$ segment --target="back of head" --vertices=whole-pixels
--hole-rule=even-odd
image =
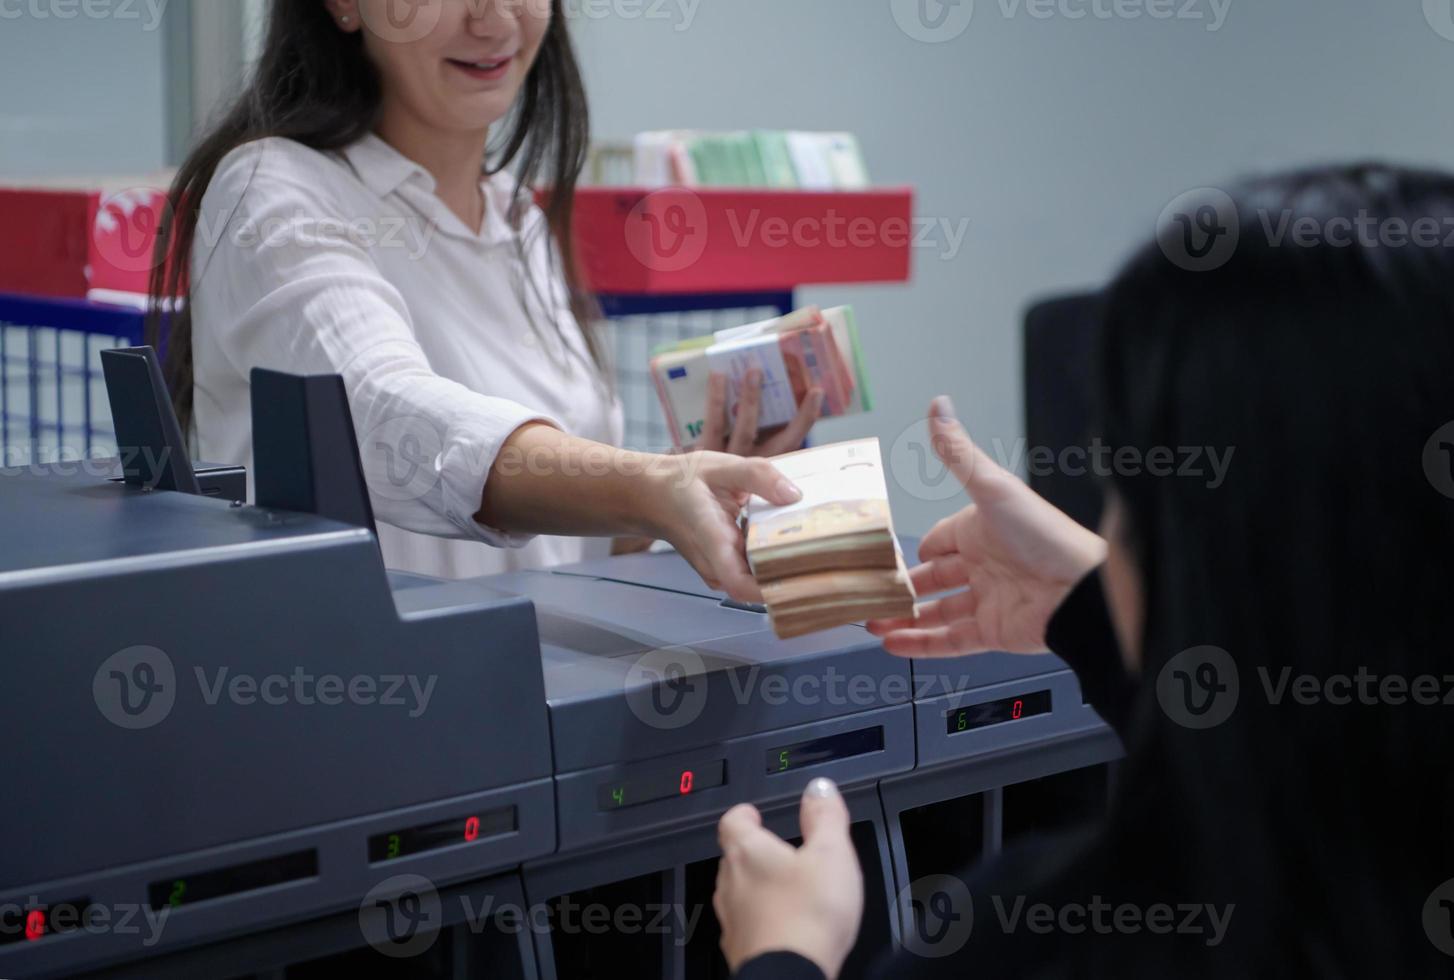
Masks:
[[[1134,257],[1108,293],[1102,359],[1102,435],[1124,453],[1115,460],[1114,488],[1123,502],[1144,581],[1143,697],[1115,822],[1127,846],[1160,846],[1169,881],[1204,884],[1240,904],[1229,933],[1251,965],[1350,976],[1395,972],[1429,976],[1450,963],[1425,934],[1423,912],[1432,891],[1454,876],[1454,783],[1444,758],[1454,726],[1454,648],[1454,298],[1454,178],[1363,165],[1259,180],[1193,204],[1184,222]]]

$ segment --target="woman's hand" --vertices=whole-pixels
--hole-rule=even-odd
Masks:
[[[930,424],[934,451],[965,487],[974,502],[955,515],[940,521],[920,543],[921,564],[910,572],[917,593],[928,595],[966,586],[970,588],[919,606],[917,620],[877,621],[867,624],[892,654],[922,657],[950,656],[992,650],[1026,653],[1044,651],[1046,626],[1059,605],[1081,579],[1106,560],[1106,542],[1050,504],[976,446],[955,417],[952,402],[941,395],[930,409]]]
[[[722,852],[713,904],[721,927],[721,948],[734,975],[750,959],[772,951],[796,952],[816,964],[830,980],[837,977],[856,937],[863,910],[863,879],[851,837],[847,806],[831,780],[819,779],[810,784],[801,801],[800,821],[804,844],[796,849],[763,827],[760,814],[750,803],[737,806],[725,813],[718,826]]]
[[[711,588],[723,590],[740,602],[762,602],[762,595],[750,571],[745,556],[745,542],[738,521],[739,513],[753,493],[778,506],[794,503],[801,499],[801,492],[766,459],[748,459],[715,452],[694,452],[657,458],[660,464],[652,466],[653,493],[646,503],[653,535],[669,541]]]
[[[821,389],[814,388],[809,391],[793,420],[785,425],[759,433],[758,424],[760,413],[763,378],[761,370],[752,369],[746,375],[737,406],[736,420],[729,425],[727,405],[728,378],[720,373],[710,374],[708,402],[702,437],[693,448],[702,450],[724,452],[734,455],[771,457],[800,449],[809,432],[820,416],[824,394]]]

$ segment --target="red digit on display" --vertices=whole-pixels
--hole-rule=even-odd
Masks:
[[[26,940],[33,941],[38,940],[44,935],[46,926],[44,910],[30,910],[26,915],[25,934]]]
[[[479,819],[475,816],[470,816],[465,823],[464,838],[466,842],[472,842],[478,838],[479,832]]]
[[[1012,710],[1012,719],[1017,720],[1021,718],[1023,710],[1023,700],[1017,699],[1013,701]]]
[[[688,770],[683,772],[680,783],[680,791],[681,795],[687,795],[691,793],[694,780],[694,775],[692,771]]]

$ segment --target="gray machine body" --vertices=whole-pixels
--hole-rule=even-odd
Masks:
[[[903,668],[914,711],[916,769],[989,755],[1002,749],[1105,727],[1097,715],[1084,704],[1077,679],[1066,663],[1054,654],[1017,654],[990,652],[961,657],[903,660],[883,657],[882,647],[860,627],[852,625],[822,636],[838,636],[855,631],[866,644],[873,662]],[[708,588],[678,554],[632,555],[592,561],[556,570],[554,575],[638,587],[704,599],[721,605],[728,602],[725,593]],[[1050,693],[1052,709],[1044,714],[1019,720],[1013,725],[992,725],[972,731],[949,732],[947,718],[955,711],[978,704],[1046,691]],[[900,542],[905,555],[917,555],[919,539],[901,535]],[[549,630],[542,619],[542,640],[549,644]],[[547,689],[552,688],[551,670],[547,666]],[[765,616],[760,618],[762,631],[768,630]]]
[[[524,572],[487,579],[492,588],[529,597],[536,606],[555,755],[562,852],[625,837],[655,835],[670,824],[713,818],[737,802],[797,796],[812,777],[825,774],[846,785],[913,768],[914,746],[907,663],[884,657],[880,645],[862,629],[847,627],[789,641],[776,640],[763,613],[724,606],[719,599],[683,591],[687,578],[677,578],[678,589],[597,577],[577,568],[559,572]],[[793,764],[768,772],[768,751],[847,732],[882,728],[882,748],[798,768]],[[602,789],[716,772],[721,766],[721,785],[640,803],[626,795],[619,807],[602,806]]]
[[[0,630],[5,683],[0,689],[0,736],[6,745],[6,849],[0,861],[0,903],[12,912],[39,904],[85,903],[106,913],[108,925],[0,945],[0,976],[23,976],[133,956],[358,905],[361,896],[391,876],[412,872],[442,882],[480,876],[556,849],[550,739],[533,610],[527,601],[476,587],[415,581],[391,591],[371,533],[325,520],[170,492],[147,492],[88,474],[29,473],[0,477]],[[296,853],[314,855],[315,873],[205,901],[152,909],[154,886]],[[369,861],[368,840],[374,835],[513,807],[515,829],[458,846],[377,862]],[[128,914],[136,931],[117,925]]]
[[[797,798],[810,779],[826,775],[843,786],[856,824],[870,826],[881,864],[871,874],[879,903],[895,908],[907,884],[895,810],[951,795],[968,778],[1113,759],[1119,747],[1082,700],[1073,674],[1057,658],[995,654],[925,665],[891,657],[860,625],[781,642],[762,612],[727,601],[675,554],[631,556],[452,583],[383,570],[368,531],[307,516],[167,492],[145,492],[91,476],[40,474],[0,479],[0,616],[5,674],[0,729],[10,745],[12,847],[0,865],[0,904],[87,902],[106,908],[149,906],[155,885],[300,851],[317,855],[314,874],[170,909],[158,944],[112,931],[52,935],[34,943],[0,945],[0,975],[53,975],[149,957],[353,909],[412,874],[443,890],[467,882],[507,903],[542,904],[569,892],[656,872],[665,873],[716,857],[715,820],[735,802],[756,802],[775,831],[794,833]],[[384,833],[514,807],[514,829],[411,856],[371,861],[368,841]],[[367,703],[263,699],[265,680],[310,675],[376,679],[375,698]],[[1052,707],[1038,716],[951,735],[944,719],[959,706],[1046,690]],[[111,658],[138,647],[162,652],[173,699],[161,719],[136,725],[121,702],[158,678],[135,675],[136,653],[116,667]],[[525,958],[543,979],[557,976],[549,934],[536,934]],[[386,679],[403,676],[398,705],[378,704]],[[256,682],[251,697],[236,694],[239,675]],[[416,692],[434,679],[422,711]]]

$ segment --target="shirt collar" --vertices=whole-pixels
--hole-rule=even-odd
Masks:
[[[433,177],[424,167],[401,153],[377,135],[371,132],[343,150],[344,156],[366,186],[379,197],[385,197],[416,176],[421,179],[429,192],[433,193],[436,183]]]
[[[371,132],[343,150],[343,155],[368,189],[380,198],[386,197],[413,180],[425,191],[424,201],[415,200],[415,206],[428,210],[442,231],[489,245],[513,242],[517,234],[534,231],[534,226],[544,218],[536,209],[527,209],[522,229],[514,229],[508,220],[515,194],[515,180],[512,174],[500,173],[482,181],[486,202],[485,232],[483,236],[468,228],[433,195],[438,183],[424,167],[403,154],[376,134]]]

